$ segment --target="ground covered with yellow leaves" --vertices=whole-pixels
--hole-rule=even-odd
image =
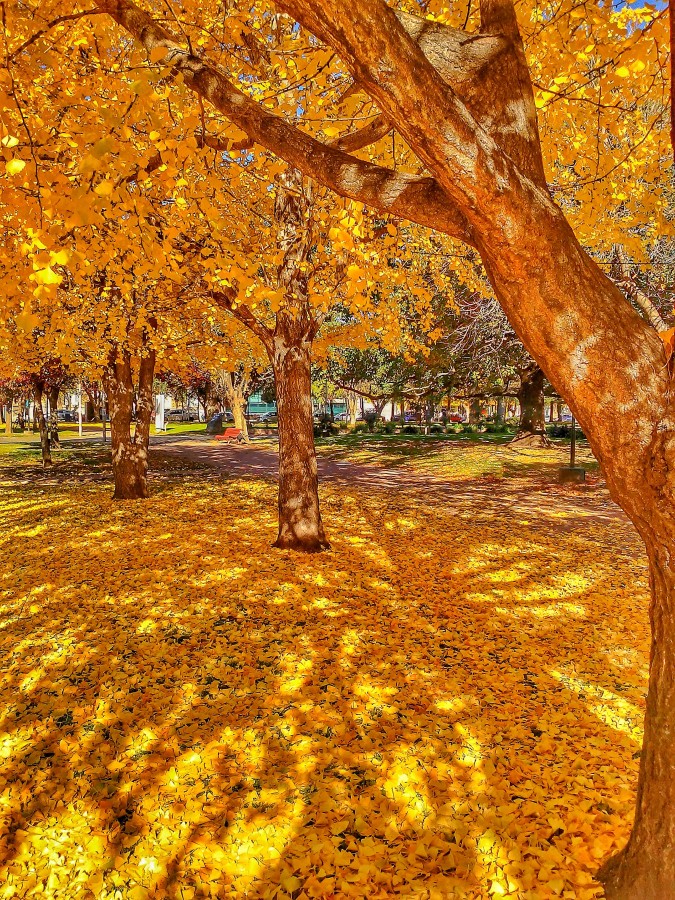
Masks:
[[[321,494],[333,550],[310,558],[269,549],[275,534],[275,488],[269,480],[234,480],[207,471],[174,472],[154,481],[151,501],[116,505],[108,482],[22,478],[0,466],[0,581],[2,676],[0,699],[0,898],[286,898],[589,898],[601,895],[592,873],[627,838],[634,799],[648,652],[646,574],[636,536],[618,516],[576,518],[554,494],[524,517],[458,493],[457,499],[409,490],[330,485]]]

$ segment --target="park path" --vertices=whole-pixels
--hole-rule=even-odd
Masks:
[[[451,501],[459,508],[479,510],[484,514],[506,517],[548,532],[577,532],[588,526],[607,524],[624,527],[634,532],[633,527],[621,509],[612,502],[604,484],[597,484],[589,488],[563,487],[547,479],[499,478],[486,477],[451,479],[412,471],[405,467],[387,467],[318,457],[319,483],[333,483],[373,490],[407,493],[417,497],[432,494],[436,500]],[[152,437],[151,446],[173,457],[211,466],[224,474],[239,478],[278,478],[278,454],[271,440],[247,444],[225,444],[206,437],[190,435]]]

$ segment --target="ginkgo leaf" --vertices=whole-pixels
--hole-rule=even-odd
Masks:
[[[35,279],[39,284],[48,285],[59,285],[62,281],[62,277],[58,274],[49,266],[35,272]]]
[[[109,196],[112,192],[114,188],[114,183],[110,180],[104,180],[99,183],[94,189],[95,193],[100,196]]]
[[[26,165],[25,161],[18,158],[15,158],[6,163],[6,170],[9,175],[13,175],[21,173],[24,169]]]

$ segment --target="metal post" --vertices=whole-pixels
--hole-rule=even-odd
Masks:
[[[576,423],[574,415],[572,415],[572,430],[571,434],[570,457],[570,467],[574,469],[575,463],[576,441]]]
[[[82,415],[82,386],[80,382],[78,386],[78,434],[81,439],[83,434]]]

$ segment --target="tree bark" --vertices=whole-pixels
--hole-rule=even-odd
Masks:
[[[135,392],[133,381],[132,360],[129,351],[113,351],[104,377],[105,387],[110,409],[110,421],[113,473],[115,486],[114,499],[119,500],[145,499],[149,495],[147,479],[150,425],[153,411],[152,390],[156,354],[150,349],[140,362],[136,411],[136,427],[132,437],[132,418]]]
[[[469,406],[469,422],[472,424],[476,424],[479,422],[480,418],[481,405],[479,399],[472,399]]]
[[[673,749],[675,730],[675,572],[672,549],[675,544],[675,521],[654,513],[657,500],[646,513],[652,521],[641,533],[647,547],[650,569],[652,642],[644,737],[641,754],[635,820],[628,844],[622,851],[607,862],[598,874],[608,900],[671,900],[675,895],[675,760]]]
[[[545,425],[544,373],[538,365],[534,364],[520,373],[520,385],[517,395],[520,406],[520,418],[517,432],[511,443],[519,446],[538,447],[549,447],[551,443],[546,434]]]
[[[314,440],[311,395],[311,343],[306,340],[292,340],[294,330],[287,314],[279,313],[277,327],[274,338],[272,363],[274,368],[277,398],[279,442],[279,529],[275,547],[315,553],[330,547],[323,528],[318,497],[318,475]]]
[[[223,379],[223,385],[224,391],[234,418],[234,426],[240,430],[245,441],[249,441],[248,425],[245,414],[248,390],[248,377],[245,373],[225,372]]]
[[[505,402],[503,397],[497,397],[496,422],[498,424],[503,424],[505,419]]]
[[[6,408],[7,410],[5,422],[5,431],[7,435],[11,435],[12,433],[13,402],[13,398],[10,394],[8,400]]]
[[[40,439],[43,467],[46,468],[53,465],[49,434],[43,407],[42,402],[44,391],[44,385],[40,382],[34,381],[32,386],[34,402],[34,421],[37,425],[40,435]]]
[[[351,391],[346,391],[346,400],[348,419],[348,423],[351,428],[355,427],[357,419],[357,407],[358,399],[357,394]]]
[[[58,402],[60,391],[60,387],[51,387],[49,391],[49,417],[48,426],[50,442],[51,446],[57,449],[60,447],[60,439],[58,425]]]

